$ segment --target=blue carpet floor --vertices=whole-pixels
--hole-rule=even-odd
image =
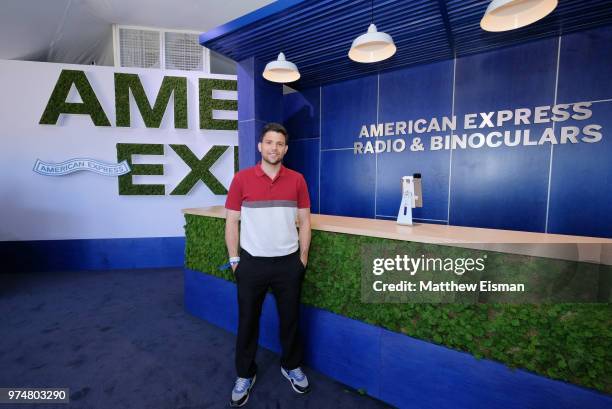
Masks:
[[[183,304],[183,273],[181,269],[142,270],[67,273],[0,274],[0,387],[70,387],[70,405],[0,405],[4,408],[85,408],[89,409],[158,408],[226,408],[235,376],[233,363],[235,336],[186,313]],[[280,373],[278,355],[260,348],[258,352],[258,379],[246,408],[387,408],[386,404],[361,395],[305,366],[314,390],[308,395],[296,395]]]

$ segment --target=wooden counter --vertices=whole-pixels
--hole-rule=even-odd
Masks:
[[[612,265],[612,239],[504,230],[444,225],[417,223],[412,226],[401,226],[394,221],[374,219],[312,214],[312,229],[316,230],[424,243],[533,256]],[[183,213],[218,218],[225,218],[225,210],[223,206],[212,206],[213,207],[183,209]]]

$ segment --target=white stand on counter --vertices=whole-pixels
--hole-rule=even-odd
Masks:
[[[415,207],[415,199],[414,180],[413,176],[402,176],[402,199],[397,219],[397,223],[401,225],[413,225],[412,216],[412,208]]]

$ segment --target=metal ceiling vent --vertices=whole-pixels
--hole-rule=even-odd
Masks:
[[[165,32],[165,69],[172,69],[194,71],[203,71],[203,48],[199,43],[199,36],[196,34],[169,32]]]
[[[199,33],[179,31],[173,31],[142,27],[136,27],[116,26],[115,32],[115,61],[119,62],[118,66],[125,67],[152,68],[160,68],[172,70],[195,71],[208,71],[208,54],[206,49],[199,44]]]
[[[119,28],[119,46],[120,66],[125,67],[154,68],[161,68],[161,63],[160,31],[139,29]]]

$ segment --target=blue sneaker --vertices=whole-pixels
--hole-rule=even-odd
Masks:
[[[293,389],[298,393],[303,394],[309,392],[310,388],[308,380],[306,376],[303,372],[300,367],[288,371],[281,367],[281,372],[284,377],[289,380]]]
[[[248,401],[249,393],[253,386],[256,380],[256,375],[252,378],[244,378],[238,377],[236,380],[235,385],[232,391],[232,395],[230,403],[230,407],[240,407],[245,405]]]

